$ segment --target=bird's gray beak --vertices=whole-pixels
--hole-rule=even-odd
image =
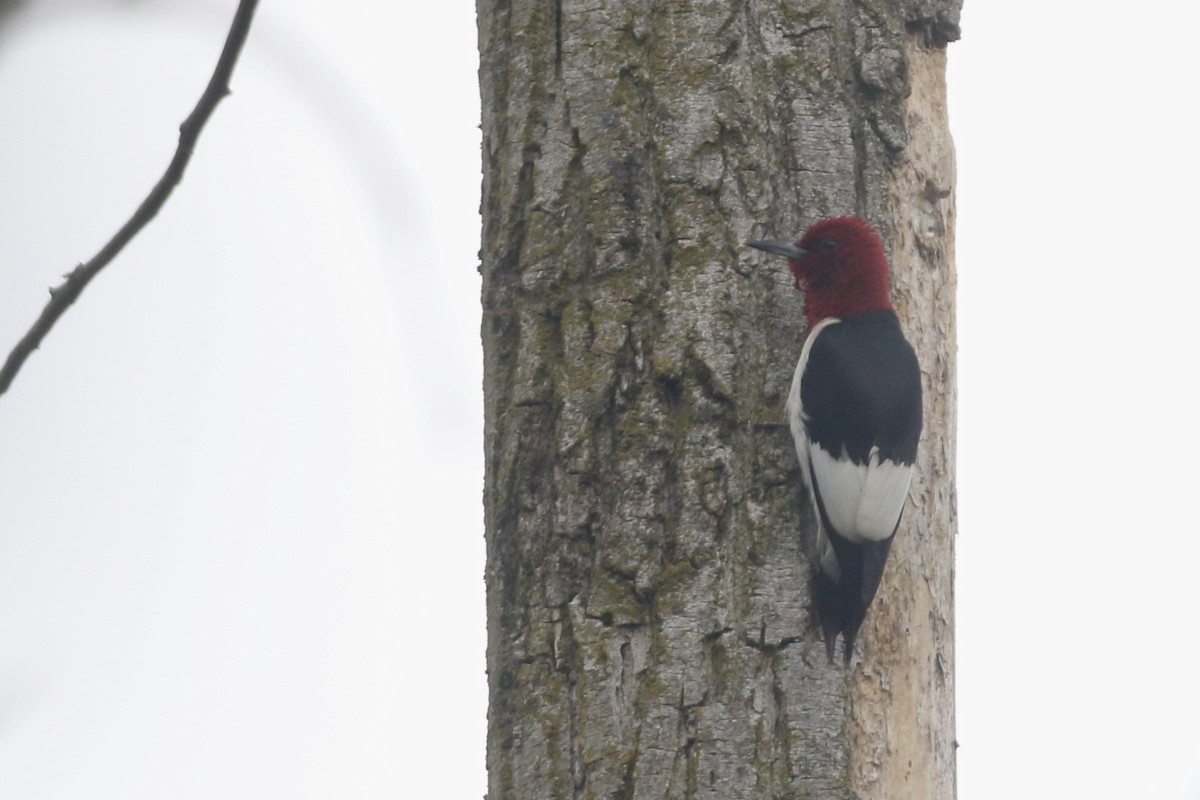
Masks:
[[[790,242],[779,240],[757,240],[746,242],[746,245],[763,251],[793,259],[799,259],[806,252]]]

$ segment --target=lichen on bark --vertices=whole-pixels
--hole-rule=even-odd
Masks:
[[[489,708],[489,798],[784,797],[953,797],[952,611],[954,347],[953,306],[953,166],[943,107],[944,42],[958,34],[956,0],[774,2],[478,0],[484,145],[483,241]],[[927,429],[907,514],[852,671],[828,665],[808,611],[812,522],[783,415],[783,402],[804,334],[802,302],[784,268],[741,247],[745,238],[794,235],[815,218],[856,212],[879,227],[891,254],[897,310],[923,361]]]

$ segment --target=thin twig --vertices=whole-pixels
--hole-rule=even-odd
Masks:
[[[229,93],[229,80],[248,33],[258,0],[240,0],[221,55],[209,83],[194,109],[181,125],[178,147],[165,172],[133,215],[98,253],[89,261],[79,265],[66,276],[63,284],[50,289],[50,300],[28,333],[18,342],[0,370],[0,396],[6,391],[26,360],[39,346],[51,328],[80,295],[88,284],[160,210],[182,177],[201,132],[220,100]]]

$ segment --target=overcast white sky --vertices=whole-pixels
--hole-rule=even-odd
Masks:
[[[485,711],[480,360],[478,345],[478,102],[473,4],[265,2],[240,65],[181,187],[161,215],[87,292],[0,400],[0,798],[478,797],[483,796]],[[963,41],[950,46],[951,115],[959,156],[960,400],[958,635],[959,787],[962,800],[1025,797],[1200,799],[1200,663],[1194,571],[1200,545],[1196,508],[1196,296],[1200,263],[1186,238],[1197,216],[1193,49],[1200,12],[1161,0],[1100,17],[1093,3],[967,0]],[[35,0],[0,20],[0,350],[23,334],[61,274],[93,254],[143,197],[173,152],[177,127],[206,83],[236,3],[231,0]]]

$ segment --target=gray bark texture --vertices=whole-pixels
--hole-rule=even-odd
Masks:
[[[957,37],[959,0],[477,0],[483,110],[483,271],[490,800],[553,798],[893,798],[945,800],[955,795],[953,589],[955,375],[953,158],[945,110],[945,43]],[[908,507],[850,670],[827,663],[809,599],[814,525],[782,408],[805,333],[802,301],[783,262],[743,247],[748,238],[793,238],[818,218],[852,212],[873,222],[890,252],[894,303],[924,368],[925,428]]]

